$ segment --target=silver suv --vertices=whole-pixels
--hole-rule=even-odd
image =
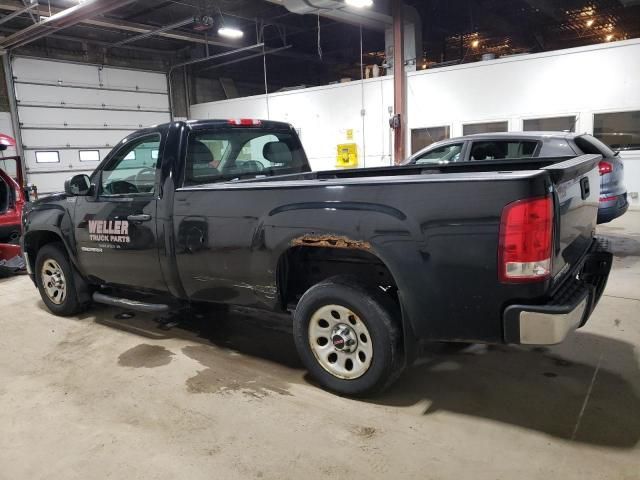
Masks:
[[[485,133],[450,139],[434,143],[412,155],[402,164],[444,164],[454,162],[543,157],[571,157],[583,154],[601,154],[603,158],[599,165],[601,180],[600,200],[598,214],[598,223],[607,223],[625,213],[628,208],[627,194],[623,179],[624,173],[623,160],[611,148],[591,135],[560,132],[510,132],[506,133]]]

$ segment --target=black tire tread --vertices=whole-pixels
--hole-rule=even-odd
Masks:
[[[76,315],[86,310],[89,306],[91,302],[80,302],[78,291],[76,284],[79,275],[75,275],[75,271],[69,259],[65,248],[63,244],[59,242],[53,242],[45,245],[38,251],[35,264],[35,275],[36,283],[42,299],[49,310],[56,315],[67,317]],[[63,305],[56,305],[49,301],[43,288],[40,277],[40,271],[45,258],[51,258],[57,261],[60,265],[64,272],[68,290],[66,299]]]
[[[314,296],[324,288],[339,286],[350,293],[356,294],[359,301],[363,301],[372,309],[380,312],[375,319],[381,322],[390,344],[390,359],[383,369],[383,374],[371,384],[362,389],[352,388],[354,380],[339,380],[324,371],[318,370],[322,376],[332,377],[332,382],[344,382],[338,389],[335,385],[330,385],[317,375],[314,375],[310,367],[310,372],[321,384],[325,388],[341,395],[356,397],[373,396],[383,391],[396,381],[403,371],[404,361],[402,346],[402,333],[399,318],[399,308],[391,298],[374,285],[368,285],[356,277],[346,275],[330,277],[312,287],[301,297],[298,307],[302,303],[303,307],[309,296]],[[299,323],[306,320],[299,318],[294,312],[294,339],[299,352],[304,363],[306,354],[300,351],[307,348],[307,330]],[[300,311],[297,307],[296,313]]]

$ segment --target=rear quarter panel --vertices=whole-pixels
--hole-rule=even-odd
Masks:
[[[187,296],[194,300],[215,301],[273,309],[278,308],[278,288],[276,270],[280,257],[301,236],[328,233],[367,243],[371,252],[380,258],[391,272],[398,286],[405,324],[410,326],[418,338],[462,339],[500,342],[502,338],[501,313],[504,303],[513,298],[530,298],[541,295],[548,285],[525,286],[513,285],[497,288],[497,251],[500,216],[505,205],[518,199],[544,194],[551,185],[545,172],[521,172],[493,174],[467,174],[374,178],[345,181],[281,181],[262,184],[226,184],[197,189],[179,189],[174,196],[174,229],[178,270]]]

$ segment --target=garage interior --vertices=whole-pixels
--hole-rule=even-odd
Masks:
[[[636,0],[165,0],[0,0],[0,50],[3,58],[0,94],[0,133],[11,139],[0,161],[0,169],[23,181],[40,197],[63,191],[66,178],[92,172],[121,140],[141,127],[185,120],[256,119],[289,122],[299,135],[313,171],[394,166],[435,142],[474,133],[555,130],[593,135],[612,147],[623,161],[629,211],[596,229],[615,256],[605,293],[588,323],[559,345],[544,347],[472,344],[458,351],[445,343],[431,343],[388,391],[372,398],[356,400],[324,392],[310,377],[295,353],[290,317],[238,307],[209,316],[187,315],[169,318],[99,304],[77,317],[60,318],[49,313],[27,274],[0,276],[0,401],[0,478],[279,478],[494,478],[640,479],[640,93],[640,2]],[[0,216],[9,204],[7,186],[0,176]]]

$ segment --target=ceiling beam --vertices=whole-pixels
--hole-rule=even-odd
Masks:
[[[111,45],[113,47],[118,47],[130,43],[151,37],[151,36],[158,35],[167,31],[176,29],[183,26],[194,23],[194,17],[190,17],[169,25],[167,25],[159,28],[146,33],[142,33],[138,35],[124,39]]]
[[[2,17],[0,19],[0,24],[6,23],[14,18],[19,16],[23,14],[24,13],[29,12],[33,9],[37,8],[39,6],[38,3],[34,3],[26,6]]]
[[[26,45],[34,41],[45,37],[54,32],[74,25],[87,19],[113,10],[131,2],[133,0],[87,0],[86,2],[78,4],[72,7],[62,10],[39,22],[16,32],[8,37],[0,41],[0,49],[15,48]]]
[[[141,34],[148,33],[158,28],[157,26],[153,26],[104,17],[98,18],[86,19],[79,23],[114,30]],[[161,32],[156,37],[199,44],[205,44],[206,42],[203,36],[180,32]],[[24,7],[20,2],[11,1],[0,1],[0,11],[9,11],[13,12]],[[241,45],[220,40],[212,39],[210,36],[208,41],[209,45],[231,48],[236,48]],[[52,15],[62,11],[62,9],[51,7]]]

